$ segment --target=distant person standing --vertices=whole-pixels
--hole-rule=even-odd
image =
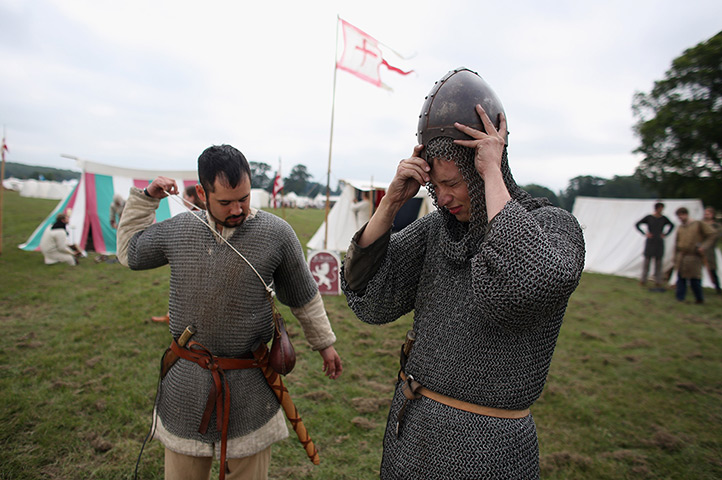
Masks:
[[[44,256],[44,263],[48,265],[59,263],[65,263],[72,266],[76,265],[79,252],[76,248],[68,243],[68,234],[66,228],[69,219],[66,214],[61,213],[56,216],[56,222],[43,233],[40,243],[40,249]]]
[[[704,212],[703,221],[706,224],[712,227],[716,233],[714,242],[711,247],[706,250],[706,267],[709,275],[714,285],[717,294],[722,294],[722,291],[717,273],[716,250],[716,244],[718,239],[722,237],[722,225],[715,220],[716,210],[712,207],[707,207]]]
[[[655,288],[652,290],[663,292],[664,290],[662,278],[662,262],[664,254],[664,238],[670,234],[674,228],[674,224],[665,216],[662,213],[664,209],[664,204],[658,201],[654,206],[654,213],[647,215],[636,223],[636,227],[639,232],[646,236],[646,240],[644,252],[644,260],[640,282],[641,286],[646,284],[651,260],[654,259],[654,268]],[[646,233],[640,226],[646,223]]]
[[[687,281],[689,280],[697,304],[703,304],[703,293],[701,283],[702,266],[706,251],[712,247],[716,237],[715,229],[701,221],[690,221],[688,209],[681,207],[675,212],[681,223],[678,228],[675,243],[675,269],[677,270],[678,278],[676,289],[676,297],[678,301],[683,301],[686,295]]]
[[[113,200],[110,206],[110,224],[112,228],[116,229],[120,221],[124,207],[125,207],[125,201],[121,195],[117,194],[113,196]]]
[[[361,200],[357,201],[354,198],[354,202],[351,207],[352,212],[354,213],[356,225],[356,229],[359,229],[366,224],[369,220],[371,216],[371,209],[370,194],[366,191],[361,191]]]

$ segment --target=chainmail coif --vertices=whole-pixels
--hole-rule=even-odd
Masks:
[[[534,199],[516,185],[508,166],[505,150],[501,170],[512,199],[489,225],[487,218],[483,182],[473,165],[473,150],[442,140],[429,142],[427,156],[455,161],[467,183],[472,206],[470,222],[464,225],[443,208],[423,217],[390,238],[386,253],[376,271],[363,288],[351,291],[342,274],[342,286],[352,309],[363,322],[378,324],[390,322],[413,310],[416,340],[405,370],[427,388],[450,397],[485,406],[515,410],[529,408],[542,392],[568,300],[579,282],[584,262],[584,244],[580,226],[570,213],[552,206],[544,199]],[[408,402],[397,436],[396,419],[405,398],[398,385],[389,412],[381,471],[381,479],[531,479],[539,477],[537,434],[532,416],[516,420],[493,418],[461,411],[424,397]],[[362,251],[352,244],[350,258],[364,257]]]

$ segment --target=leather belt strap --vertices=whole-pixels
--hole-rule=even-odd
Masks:
[[[217,416],[216,427],[221,431],[220,480],[224,480],[226,471],[226,454],[228,431],[228,425],[230,414],[230,391],[227,379],[225,375],[225,370],[256,368],[260,368],[261,364],[252,358],[234,358],[216,357],[209,350],[199,343],[193,341],[189,342],[186,348],[180,347],[174,339],[169,348],[179,357],[197,364],[210,371],[213,381],[198,431],[205,435],[215,405]]]
[[[402,389],[404,394],[409,401],[423,396],[448,406],[461,410],[481,415],[500,418],[511,419],[518,419],[526,417],[530,414],[530,409],[518,410],[509,410],[483,406],[463,401],[432,391],[424,387],[411,376],[407,376],[402,370],[399,375],[403,383]]]

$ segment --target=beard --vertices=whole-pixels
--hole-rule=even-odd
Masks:
[[[227,217],[223,220],[219,219],[212,213],[210,209],[207,210],[210,216],[216,224],[220,225],[225,228],[236,228],[240,226],[246,218],[246,214],[245,212],[240,215],[236,216],[231,216]]]

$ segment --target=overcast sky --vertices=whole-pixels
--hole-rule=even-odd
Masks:
[[[0,0],[0,124],[5,126],[9,152],[7,161],[75,169],[75,161],[61,157],[61,153],[107,164],[137,168],[195,170],[197,156],[210,144],[230,143],[241,150],[249,160],[267,163],[275,170],[281,160],[284,177],[297,164],[306,165],[314,180],[325,185],[328,164],[336,48],[337,15],[407,58],[402,59],[387,51],[388,63],[415,70],[409,77],[382,71],[382,78],[394,91],[380,89],[341,70],[337,71],[331,184],[334,188],[340,178],[389,181],[399,160],[412,153],[418,116],[426,93],[447,71],[462,65],[476,71],[490,83],[505,106],[510,132],[510,164],[518,184],[536,183],[560,191],[577,175],[613,176],[632,174],[639,161],[631,105],[635,91],[649,91],[682,52],[722,30],[722,3],[718,0],[580,1],[358,1],[212,1]],[[338,56],[344,46],[339,37]]]

